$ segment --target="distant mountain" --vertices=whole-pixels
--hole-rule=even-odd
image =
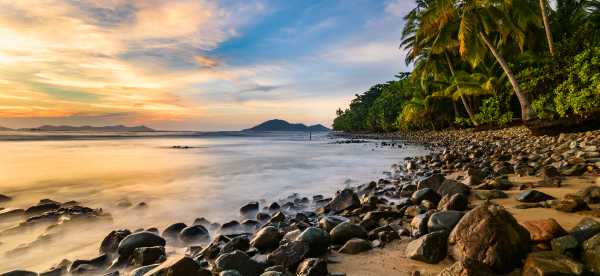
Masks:
[[[12,129],[0,126],[0,131],[10,131],[14,129]]]
[[[266,121],[258,125],[248,129],[244,129],[243,131],[302,131],[306,132],[310,131],[315,132],[329,131],[330,129],[320,124],[309,126],[300,123],[296,124],[293,124],[283,120],[277,119]]]
[[[36,128],[24,129],[22,130],[41,131],[96,131],[103,132],[101,131],[110,132],[149,132],[156,131],[152,129],[145,126],[137,126],[129,127],[121,125],[96,127],[94,126],[73,126],[63,125],[59,126],[49,125],[45,125]]]

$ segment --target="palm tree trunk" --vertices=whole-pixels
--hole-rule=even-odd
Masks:
[[[553,40],[549,22],[546,10],[546,0],[539,0],[540,7],[544,26],[547,40],[549,49],[551,56],[555,56]]]
[[[481,32],[479,34],[486,46],[487,46],[503,69],[509,80],[520,103],[522,120],[525,122],[530,120],[533,112],[530,104],[526,96],[522,92],[518,83],[513,73],[509,67],[506,61],[498,52],[485,33]]]
[[[475,117],[468,103],[461,92],[460,91],[460,87],[457,83],[457,89],[459,90],[459,94],[466,111],[470,119],[474,126],[478,126],[479,125],[475,119]],[[455,76],[455,72],[452,64],[447,52],[444,51],[445,56],[452,76]]]

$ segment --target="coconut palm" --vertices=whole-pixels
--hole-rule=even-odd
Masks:
[[[548,5],[546,0],[539,0],[539,3],[545,31],[546,36],[548,44],[549,51],[552,57],[553,56],[555,55],[554,49],[554,45],[552,36],[552,32],[550,28],[550,25],[547,13],[547,5]]]

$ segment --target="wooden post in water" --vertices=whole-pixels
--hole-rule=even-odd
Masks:
[[[312,141],[312,131],[309,131],[309,141]]]

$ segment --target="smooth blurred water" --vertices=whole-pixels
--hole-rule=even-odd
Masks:
[[[174,222],[191,223],[196,217],[205,217],[212,221],[223,222],[237,218],[240,205],[252,200],[270,202],[284,198],[293,193],[309,197],[316,194],[330,196],[336,191],[348,185],[355,185],[378,179],[390,166],[404,157],[425,154],[424,149],[418,147],[386,148],[376,147],[377,143],[351,144],[336,144],[324,134],[314,134],[310,142],[306,133],[281,133],[265,135],[182,137],[66,139],[39,139],[31,141],[0,141],[0,193],[13,196],[14,200],[0,206],[7,207],[25,208],[45,198],[61,201],[76,200],[86,206],[102,208],[113,215],[114,224],[85,230],[79,239],[70,237],[52,244],[46,252],[37,252],[0,262],[0,270],[19,267],[32,267],[42,269],[61,260],[63,255],[93,257],[101,239],[109,230],[124,227],[132,229],[155,226],[161,229]],[[32,240],[43,230],[16,237],[0,237],[0,253]],[[133,203],[146,202],[149,207],[145,210],[116,208],[116,201],[127,199]],[[187,149],[171,148],[176,145],[192,147]],[[71,247],[60,247],[66,241]]]

